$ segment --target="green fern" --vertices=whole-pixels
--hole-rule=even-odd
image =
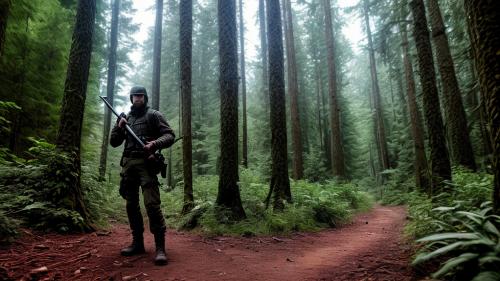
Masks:
[[[473,280],[500,280],[500,275],[494,274],[500,267],[500,216],[491,214],[491,202],[482,203],[481,209],[474,211],[457,211],[458,206],[452,207],[438,207],[433,210],[443,222],[442,227],[448,232],[433,234],[422,238],[416,241],[425,245],[423,253],[419,254],[413,262],[413,266],[426,262],[444,258],[448,258],[441,268],[433,274],[434,279],[449,275],[454,276],[462,274],[464,270],[476,274]]]

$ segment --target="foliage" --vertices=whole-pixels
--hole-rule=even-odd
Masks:
[[[28,150],[33,158],[28,160],[21,159],[16,162],[5,161],[0,164],[0,210],[0,224],[7,237],[14,235],[17,226],[31,227],[38,230],[65,232],[80,231],[85,229],[85,223],[79,213],[74,210],[71,198],[72,191],[66,183],[75,175],[70,172],[73,157],[59,152],[55,148],[55,146],[44,141],[32,139],[34,146]],[[82,178],[82,184],[85,195],[85,203],[89,207],[91,221],[103,225],[106,217],[116,214],[118,207],[116,198],[109,184],[105,184],[103,189],[100,183],[86,173]],[[83,171],[88,170],[88,166],[83,165]]]
[[[98,181],[98,176],[95,172],[98,168],[97,163],[87,160],[82,163],[82,173],[81,184],[85,194],[84,202],[89,211],[91,221],[101,227],[107,227],[110,219],[117,220],[117,221],[126,222],[126,214],[122,211],[125,209],[124,204],[124,200],[119,196],[118,189],[118,185],[113,181]]]
[[[491,214],[491,204],[487,203],[492,193],[492,176],[484,173],[475,173],[456,166],[453,171],[453,182],[445,183],[449,186],[448,192],[429,197],[413,189],[414,178],[410,178],[403,182],[397,181],[400,177],[397,173],[393,174],[385,185],[372,190],[383,204],[407,204],[410,221],[407,225],[405,231],[408,236],[418,238],[417,242],[422,243],[423,247],[413,263],[417,266],[442,263],[442,267],[432,276],[436,278],[450,277],[454,280],[500,280],[498,274],[493,270],[500,265],[499,231],[500,217]],[[487,277],[492,279],[482,279]]]
[[[314,183],[309,183],[305,181],[292,181],[291,186],[294,196],[293,203],[287,205],[283,212],[274,212],[270,209],[266,209],[263,202],[267,194],[269,188],[261,176],[254,171],[247,169],[243,169],[240,176],[240,186],[242,202],[248,218],[242,222],[234,223],[223,216],[221,210],[217,210],[214,203],[217,193],[218,180],[216,176],[205,176],[195,178],[194,187],[194,196],[197,207],[190,213],[184,216],[180,216],[176,213],[182,209],[182,190],[174,190],[162,196],[162,204],[167,212],[166,216],[169,224],[182,228],[192,228],[197,225],[197,230],[210,235],[230,234],[235,235],[250,235],[280,233],[289,233],[295,231],[314,231],[327,227],[337,227],[348,221],[353,212],[369,209],[372,203],[371,198],[354,184],[339,184],[329,181],[324,184]]]
[[[321,151],[313,147],[310,152],[305,155],[304,168],[304,177],[309,180],[315,182],[320,182],[325,181],[328,177],[328,171],[327,164],[325,159],[324,152]]]
[[[7,135],[10,133],[11,129],[12,120],[7,119],[9,114],[12,116],[16,111],[18,111],[22,109],[13,102],[8,102],[0,101],[0,133],[3,135]]]
[[[81,230],[83,226],[83,218],[75,211],[71,210],[71,205],[70,201],[67,197],[69,191],[66,187],[65,182],[73,175],[67,174],[67,167],[71,167],[71,159],[66,155],[57,153],[56,151],[42,146],[47,144],[40,141],[38,145],[29,151],[32,153],[37,154],[42,158],[29,160],[24,164],[19,165],[13,164],[0,166],[1,182],[0,186],[1,190],[1,201],[4,202],[0,207],[8,215],[20,219],[23,226],[30,226],[37,229],[52,230],[65,232],[71,230]],[[52,175],[49,171],[53,171]]]
[[[500,268],[500,216],[492,214],[491,202],[484,202],[478,209],[471,211],[460,211],[462,205],[458,204],[452,207],[439,207],[432,210],[437,219],[433,222],[438,226],[438,232],[422,238],[416,241],[425,245],[421,253],[417,256],[413,262],[414,266],[425,262],[446,259],[441,268],[433,274],[433,278],[440,278],[446,276],[453,276],[458,277],[463,280],[500,280],[500,274],[497,269]]]
[[[9,218],[10,217],[6,216],[4,212],[0,210],[0,245],[12,242],[14,237],[18,234],[16,230],[18,226],[18,222]]]
[[[50,140],[55,140],[56,127],[66,68],[67,58],[71,40],[71,26],[74,21],[73,10],[61,7],[59,1],[19,0],[11,6],[6,33],[4,54],[0,57],[0,100],[14,102],[22,109],[12,112],[16,120],[17,125],[9,135],[15,135],[15,146],[21,151],[28,149],[31,142],[26,137],[33,136]]]

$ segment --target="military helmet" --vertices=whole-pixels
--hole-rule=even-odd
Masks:
[[[141,86],[135,86],[131,88],[130,93],[130,101],[133,102],[133,95],[136,94],[144,94],[145,102],[146,104],[148,101],[148,97],[147,92],[145,87]]]

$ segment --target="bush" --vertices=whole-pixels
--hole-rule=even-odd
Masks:
[[[361,192],[355,184],[338,184],[334,182],[328,182],[324,184],[314,183],[309,183],[305,181],[291,181],[293,203],[287,204],[284,211],[275,213],[270,209],[266,209],[263,202],[269,190],[269,186],[257,170],[242,169],[239,182],[243,206],[248,219],[238,222],[221,223],[221,210],[213,203],[216,199],[218,187],[218,176],[212,176],[196,177],[194,183],[194,194],[196,209],[183,216],[176,213],[182,209],[182,189],[176,189],[167,193],[162,193],[162,204],[169,224],[181,228],[192,228],[197,226],[197,230],[209,235],[220,235],[224,234],[248,236],[262,234],[287,233],[298,231],[316,231],[323,228],[336,227],[348,221],[354,212],[369,209],[372,204],[372,199],[367,193]]]
[[[32,158],[28,160],[17,158],[16,162],[8,161],[0,162],[0,227],[6,226],[1,234],[8,238],[13,236],[17,227],[22,226],[47,231],[56,231],[60,232],[81,231],[85,229],[87,224],[78,212],[73,209],[73,203],[70,198],[73,191],[69,188],[67,183],[74,175],[69,168],[73,165],[71,157],[56,151],[54,146],[42,140],[31,139],[35,145],[28,151]],[[107,217],[122,213],[116,210],[123,205],[122,200],[117,200],[118,193],[114,191],[110,184],[97,182],[96,178],[92,175],[91,169],[98,169],[94,167],[90,167],[84,164],[81,169],[83,174],[81,181],[85,204],[88,208],[91,222],[105,226]]]
[[[33,153],[39,153],[43,156],[36,160],[31,160],[22,165],[14,164],[0,166],[0,188],[1,200],[0,210],[7,210],[11,213],[13,217],[21,221],[21,225],[46,230],[66,231],[75,230],[79,231],[85,229],[83,219],[78,212],[72,210],[72,203],[68,198],[71,191],[66,186],[65,182],[72,176],[67,167],[72,165],[70,158],[65,155],[56,153],[47,148],[42,148],[39,146],[35,149],[29,150]]]
[[[442,262],[441,268],[432,275],[436,278],[449,278],[453,280],[500,280],[500,275],[496,272],[500,265],[499,231],[500,223],[499,216],[492,216],[488,201],[492,193],[492,176],[484,173],[474,173],[462,168],[453,168],[453,182],[445,182],[449,187],[446,192],[430,197],[415,190],[413,177],[402,182],[390,178],[384,186],[371,190],[383,204],[407,204],[409,221],[405,228],[406,235],[417,240],[422,246],[420,253],[413,262],[414,266],[431,265],[436,265]]]
[[[440,229],[438,233],[427,236],[416,241],[425,245],[424,249],[416,258],[413,263],[415,266],[425,262],[445,259],[446,260],[440,269],[432,275],[434,278],[449,277],[455,278],[459,276],[461,280],[500,280],[500,274],[498,270],[500,267],[500,216],[492,214],[491,202],[487,202],[482,204],[480,209],[473,211],[459,211],[461,206],[457,205],[453,207],[439,207],[432,210],[437,216],[435,223]]]

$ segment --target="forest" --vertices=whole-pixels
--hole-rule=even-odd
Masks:
[[[500,11],[492,0],[157,0],[0,0],[0,280],[429,280],[500,280]],[[102,101],[108,102],[122,116],[118,117]]]

